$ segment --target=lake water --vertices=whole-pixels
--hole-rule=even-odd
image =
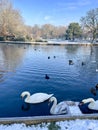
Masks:
[[[65,100],[81,101],[82,99],[91,97],[95,99],[95,100],[98,99],[98,91],[96,96],[93,95],[90,90],[93,86],[93,89],[98,82],[98,71],[97,73],[98,65],[98,46],[72,45],[67,45],[63,46],[59,45],[22,45],[0,44],[0,117],[16,117],[45,115],[49,115],[50,113],[49,112],[51,105],[49,106],[47,100],[46,102],[34,105],[29,105],[24,103],[20,96],[23,91],[29,91],[31,94],[39,92],[44,92],[49,94],[53,93],[56,98],[57,98],[58,102]],[[73,65],[69,65],[69,60],[72,60],[74,64]],[[45,79],[45,74],[49,75],[50,79]],[[82,62],[86,64],[82,65]]]

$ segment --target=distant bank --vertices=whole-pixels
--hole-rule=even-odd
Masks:
[[[81,41],[77,42],[63,41],[55,41],[41,42],[30,42],[16,41],[0,41],[0,43],[13,44],[22,44],[35,45],[98,45],[98,42],[94,43],[86,42]]]

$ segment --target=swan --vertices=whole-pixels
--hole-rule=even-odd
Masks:
[[[90,102],[88,106],[88,108],[94,110],[98,110],[98,100],[95,101],[93,98],[90,98],[82,100],[83,103],[87,103]]]
[[[63,114],[67,113],[68,109],[68,104],[67,106],[66,101],[63,101],[58,104],[57,103],[57,99],[55,97],[51,97],[49,100],[49,102],[53,102],[53,104],[50,110],[50,114]]]
[[[27,103],[33,103],[31,104],[39,103],[43,102],[47,100],[51,97],[53,96],[53,94],[41,93],[36,93],[32,95],[29,95],[31,94],[27,91],[25,91],[21,93],[21,95],[22,99],[25,95],[26,97],[24,101]]]
[[[82,102],[84,104],[95,101],[93,98],[86,98],[88,99],[83,99]]]

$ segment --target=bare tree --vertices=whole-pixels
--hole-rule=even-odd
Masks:
[[[13,35],[17,36],[24,35],[25,31],[25,29],[24,31],[25,27],[22,16],[20,14],[19,10],[14,9],[11,2],[8,0],[1,0],[0,3],[0,35],[4,36],[9,35]]]
[[[64,26],[55,26],[50,24],[46,24],[42,26],[41,29],[41,36],[44,38],[59,38],[64,37],[66,29]]]
[[[39,39],[41,35],[41,33],[40,26],[36,24],[36,25],[33,26],[32,29],[33,38],[35,39]]]
[[[81,18],[81,22],[82,28],[86,30],[87,31],[90,38],[91,38],[92,42],[96,39],[98,31],[98,8],[91,10],[87,12],[86,16]]]

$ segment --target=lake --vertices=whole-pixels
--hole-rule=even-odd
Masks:
[[[95,99],[95,100],[98,99],[98,91],[96,96],[91,93],[91,87],[95,88],[95,86],[98,82],[98,46],[82,45],[35,45],[7,44],[4,43],[0,44],[0,117],[16,117],[33,116],[48,115],[50,114],[49,110],[50,110],[51,105],[48,105],[48,101],[34,105],[34,104],[29,105],[29,104],[24,103],[24,99],[23,101],[20,96],[23,91],[29,91],[31,94],[39,92],[44,92],[49,94],[53,93],[59,102],[64,100],[81,101],[82,99],[91,97]],[[45,79],[45,74],[47,74],[50,78],[49,80]],[[69,60],[70,60],[74,61],[72,65],[69,64]]]

